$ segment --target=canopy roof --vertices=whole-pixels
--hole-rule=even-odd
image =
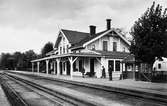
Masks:
[[[116,59],[124,59],[125,63],[127,61],[133,61],[128,59],[131,59],[131,55],[129,53],[121,52],[114,52],[100,51],[95,51],[96,53],[89,52],[85,53],[70,53],[66,54],[52,55],[48,57],[41,58],[39,59],[33,60],[30,62],[36,62],[46,60],[59,58],[68,57],[102,57]]]

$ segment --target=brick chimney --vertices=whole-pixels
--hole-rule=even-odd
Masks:
[[[96,26],[91,25],[89,26],[90,30],[90,35],[93,36],[96,34]]]
[[[110,30],[111,28],[111,19],[106,19],[107,24],[106,28],[107,26],[107,30]]]

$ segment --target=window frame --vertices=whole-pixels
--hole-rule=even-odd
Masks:
[[[105,40],[103,40],[102,47],[104,48],[102,49],[103,51],[108,51],[108,41]],[[104,44],[106,44],[106,46]],[[104,43],[105,42],[105,43]]]
[[[126,52],[126,48],[124,46],[123,48],[123,52]]]
[[[97,50],[95,49],[95,45],[94,43],[91,47],[92,50]]]
[[[63,46],[63,54],[65,54],[65,46]]]
[[[120,64],[121,66],[121,61],[119,60],[115,60],[115,70],[116,72],[121,71],[121,67]],[[119,64],[116,63],[120,62],[119,63]],[[118,69],[120,70],[117,70]]]
[[[62,47],[60,47],[60,54],[62,54]]]
[[[113,42],[113,51],[117,51],[117,42]]]
[[[69,48],[69,45],[66,45],[66,52],[69,53],[69,49],[68,51]]]
[[[158,63],[158,69],[161,69],[161,65],[162,64]]]

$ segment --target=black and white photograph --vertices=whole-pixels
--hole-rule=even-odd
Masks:
[[[0,106],[167,106],[167,0],[0,0]]]

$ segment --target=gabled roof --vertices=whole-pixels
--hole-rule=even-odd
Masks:
[[[98,39],[104,36],[113,31],[114,32],[128,45],[130,46],[130,42],[116,29],[115,28],[111,28],[110,30],[103,31],[103,33],[99,33],[101,34],[95,36],[94,38],[89,40],[83,44],[84,47],[89,44]]]
[[[84,39],[89,37],[89,33],[75,31],[63,29],[60,29],[58,37],[55,44],[55,48],[57,48],[59,43],[61,40],[60,34],[62,34],[64,37],[65,35],[65,37],[68,41],[69,43],[73,45],[79,42]]]
[[[71,44],[75,44],[83,40],[84,39],[89,37],[90,36],[89,33],[81,32],[69,30],[62,29],[62,31],[63,33]]]
[[[89,36],[83,39],[79,42],[71,46],[73,47],[70,48],[74,48],[83,46],[83,44],[91,40],[104,33],[108,31],[109,30],[106,30],[101,32],[94,34],[96,35],[90,36],[90,33]]]
[[[83,46],[88,44],[97,39],[98,39],[103,36],[107,34],[112,31],[115,31],[120,38],[126,43],[129,45],[130,45],[130,44],[123,35],[116,30],[116,29],[113,28],[109,30],[105,30],[95,34],[96,35],[91,35],[88,33],[76,31],[69,30],[63,29],[62,28],[60,32],[63,33],[63,34],[67,39],[69,42],[70,44],[71,42],[71,47],[72,49],[79,48],[83,47]],[[56,42],[58,42],[55,44],[55,48],[58,43],[59,42],[60,42],[60,38],[58,38]]]

